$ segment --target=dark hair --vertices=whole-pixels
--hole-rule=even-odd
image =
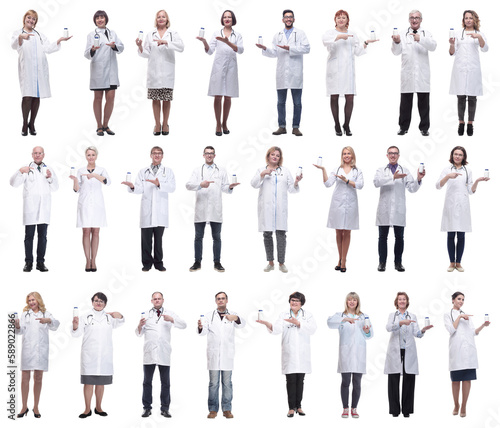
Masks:
[[[453,293],[451,297],[452,297],[452,301],[456,299],[457,297],[461,295],[465,297],[465,296],[462,292],[456,291],[458,292]]]
[[[105,19],[105,24],[107,25],[109,20],[108,16],[106,12],[102,10],[99,10],[94,14],[93,21],[96,26],[96,20],[99,16],[103,16]]]
[[[153,298],[155,294],[159,294],[163,297],[161,298],[165,297],[162,295],[164,294],[158,291],[154,291],[156,292],[152,293],[152,298]]]
[[[221,18],[221,25],[225,26],[224,25],[224,23],[223,18],[225,13],[228,12],[231,14],[232,22],[232,26],[236,25],[237,21],[234,12],[230,10],[225,10],[222,15]]]
[[[227,293],[226,293],[222,291],[217,293],[216,293],[215,297],[216,299],[219,294],[224,294],[226,296],[226,300],[228,298]]]
[[[163,156],[163,150],[162,148],[158,146],[154,146],[151,150],[150,154],[152,154],[154,150],[156,150],[161,151],[161,152]]]
[[[398,150],[398,155],[400,151],[398,147],[396,146],[391,146],[387,149],[387,153],[391,148],[394,148]]]
[[[334,19],[335,19],[340,16],[345,15],[347,18],[346,28],[350,27],[349,26],[349,22],[350,20],[349,15],[347,11],[341,9],[336,12]]]
[[[396,297],[394,301],[394,304],[397,309],[398,309],[398,297],[401,296],[405,296],[407,301],[406,308],[407,310],[408,306],[409,308],[410,302],[409,298],[406,292],[398,292]]]
[[[453,148],[450,154],[450,157],[449,162],[452,164],[454,164],[453,155],[454,151],[459,150],[461,150],[462,151],[464,156],[463,157],[461,165],[466,165],[468,164],[467,159],[467,153],[464,147],[460,146],[457,146]]]
[[[210,149],[208,150],[213,150],[215,155],[215,150],[213,146],[206,146],[203,151],[205,152],[205,150]]]
[[[91,299],[91,302],[93,302],[95,297],[96,297],[104,302],[104,303],[106,307],[107,302],[107,298],[105,294],[101,292],[98,292],[94,294]]]
[[[287,9],[283,11],[283,16],[284,18],[285,14],[290,13],[293,15],[294,18],[294,12],[291,10],[289,9]]]
[[[289,304],[292,298],[297,299],[299,299],[301,303],[301,307],[302,306],[304,305],[306,301],[305,297],[302,293],[298,292],[293,292],[289,297]]]

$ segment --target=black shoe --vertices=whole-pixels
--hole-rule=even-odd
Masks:
[[[23,267],[23,272],[31,272],[33,267],[33,262],[26,262],[24,268]]]
[[[144,418],[148,417],[152,414],[150,409],[144,409],[142,416]]]
[[[335,125],[335,132],[336,136],[341,136],[343,135],[342,130],[340,126],[341,125]]]
[[[167,418],[171,418],[172,417],[170,413],[168,412],[170,411],[161,411],[161,415]]]
[[[306,415],[303,411],[299,411],[297,408],[296,413],[300,414],[298,415],[300,416],[305,416]]]
[[[224,130],[223,128],[223,134],[227,135],[231,133],[230,132],[228,129]]]
[[[403,415],[405,418],[409,418],[411,416],[409,414],[405,414]]]
[[[115,134],[112,130],[111,131],[109,127],[103,127],[103,131],[107,133],[109,135],[115,135]]]
[[[378,271],[380,272],[384,272],[386,269],[386,263],[379,263],[378,267]]]
[[[346,271],[346,268],[344,267],[345,268],[340,268],[340,272],[343,273],[347,272]]]
[[[225,272],[225,270],[223,266],[222,266],[220,262],[214,262],[214,270],[218,271],[219,272]]]
[[[408,130],[403,130],[405,129],[400,128],[397,134],[397,135],[402,136],[408,133]]]
[[[103,416],[104,417],[109,415],[107,413],[103,411],[101,412],[97,411],[96,407],[94,410],[94,413],[100,416]]]
[[[296,413],[287,413],[287,417],[290,418],[294,417],[294,414]]]
[[[41,414],[39,413],[35,413],[33,409],[34,417],[37,418],[41,418]]]
[[[404,266],[400,263],[395,263],[395,269],[399,272],[405,272],[405,270]]]
[[[23,136],[27,136],[28,134],[28,124],[23,125],[21,135]]]
[[[201,269],[201,262],[199,261],[195,261],[195,263],[191,266],[189,270],[192,272],[196,271]]]
[[[430,135],[428,130],[421,130],[421,135],[426,137]]]
[[[222,136],[222,132],[220,131],[216,131],[215,134],[217,136]]]
[[[343,129],[345,134],[347,135],[345,136],[352,136],[352,132],[350,130],[349,126],[343,125]]]
[[[25,411],[17,415],[17,418],[21,418],[28,414],[29,409],[26,409]]]
[[[97,136],[104,136],[103,128],[99,128],[96,130]]]
[[[162,265],[157,267],[155,265],[155,269],[161,272],[165,272],[166,270],[166,268]]]
[[[49,269],[45,266],[44,262],[37,262],[36,265],[36,269],[42,272],[47,272],[48,270]]]
[[[143,272],[147,272],[152,268],[150,267],[143,267],[142,270]]]
[[[340,271],[341,267],[341,261],[340,259],[338,265],[335,266],[335,269],[336,271]]]
[[[458,131],[458,135],[461,136],[463,136],[464,135],[465,123],[459,123]]]
[[[82,418],[83,419],[88,417],[92,415],[92,411],[90,410],[89,412],[85,414],[85,413],[80,414],[79,417],[80,418]]]
[[[473,124],[467,124],[467,134],[468,136],[472,136],[473,134]]]
[[[30,135],[35,136],[37,135],[34,125],[34,124],[29,123],[28,127]]]

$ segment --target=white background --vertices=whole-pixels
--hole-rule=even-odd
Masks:
[[[456,423],[471,427],[500,427],[498,391],[496,310],[498,229],[494,225],[499,187],[492,157],[496,155],[500,72],[495,22],[500,14],[498,2],[365,0],[351,3],[238,1],[134,2],[22,1],[4,4],[1,19],[3,151],[0,190],[5,197],[0,222],[0,257],[3,290],[2,313],[22,310],[27,293],[39,290],[49,310],[62,322],[58,332],[51,332],[50,371],[44,376],[39,425],[54,427],[76,422],[84,408],[79,373],[81,339],[71,339],[69,332],[73,305],[88,310],[91,296],[98,290],[108,294],[108,310],[123,312],[127,323],[114,332],[114,385],[106,387],[103,407],[110,415],[107,419],[93,415],[91,423],[150,427],[166,421],[159,415],[159,382],[155,385],[153,418],[142,420],[142,341],[133,334],[141,312],[148,309],[152,291],[163,291],[167,306],[188,321],[188,329],[173,331],[171,425],[205,424],[207,411],[206,338],[197,338],[195,327],[199,315],[215,308],[214,294],[223,289],[229,294],[229,307],[247,319],[247,327],[238,333],[234,379],[233,422],[243,427],[284,423],[287,410],[285,383],[280,364],[280,338],[269,335],[254,319],[261,308],[269,321],[288,307],[288,294],[299,289],[307,298],[305,309],[314,313],[319,327],[312,340],[313,373],[306,376],[303,407],[308,416],[287,422],[322,424],[341,419],[340,376],[337,372],[338,333],[327,329],[326,318],[342,309],[346,293],[356,290],[361,296],[362,308],[372,319],[376,336],[368,344],[368,368],[358,409],[362,420],[392,426],[402,422],[388,415],[387,380],[383,370],[388,339],[385,324],[397,291],[410,294],[410,309],[422,323],[428,315],[435,326],[418,343],[420,370],[416,383],[415,412],[405,425]],[[257,232],[257,191],[248,184],[271,144],[284,150],[284,165],[294,171],[300,164],[305,171],[300,193],[289,197],[288,274],[262,272],[266,264],[261,234]],[[439,46],[431,55],[431,137],[420,137],[416,101],[410,133],[398,138],[400,59],[390,53],[392,27],[406,28],[408,12],[415,7],[423,12],[422,27],[432,33]],[[427,175],[420,191],[407,197],[407,222],[404,257],[405,273],[394,272],[390,249],[387,273],[378,273],[376,211],[378,192],[371,182],[377,168],[387,164],[386,148],[394,143],[401,149],[400,163],[415,172],[419,162],[426,162]],[[119,182],[149,164],[150,147],[159,144],[165,151],[164,164],[174,169],[178,190],[170,196],[170,228],[164,233],[164,260],[168,272],[141,273],[139,217],[140,198],[129,194]],[[352,122],[353,137],[336,137],[325,88],[326,51],[321,42],[322,33],[334,26],[333,16],[339,7],[349,10],[352,30],[363,40],[373,28],[380,38],[357,63],[357,93]],[[275,60],[263,57],[255,44],[261,34],[266,45],[282,27],[281,16],[284,8],[294,9],[297,27],[306,32],[312,52],[304,58],[303,137],[270,135],[276,128]],[[184,188],[193,168],[201,167],[203,147],[214,144],[218,163],[242,182],[232,195],[225,195],[222,258],[226,274],[213,272],[210,234],[207,228],[202,271],[193,274],[187,270],[193,261],[193,194]],[[41,100],[36,136],[20,137],[21,117],[16,54],[10,47],[11,33],[20,27],[23,14],[32,7],[39,12],[38,30],[54,41],[66,26],[74,37],[49,58],[52,98]],[[22,189],[9,187],[9,176],[29,161],[34,145],[44,146],[46,163],[56,169],[61,188],[53,195],[46,261],[49,273],[23,273]],[[460,26],[462,11],[472,6],[478,13],[491,50],[481,55],[484,96],[479,98],[474,137],[457,137],[456,98],[447,94],[453,60],[448,54],[448,28]],[[185,51],[176,55],[176,82],[168,137],[151,135],[154,122],[145,87],[147,62],[137,55],[134,41],[139,30],[151,31],[156,11],[166,7],[173,28],[184,39]],[[490,167],[492,179],[471,196],[473,233],[467,234],[463,265],[466,273],[447,273],[446,235],[439,230],[445,192],[434,187],[454,145],[465,145],[474,178]],[[202,25],[208,36],[218,29],[223,10],[233,9],[239,22],[234,29],[242,34],[246,51],[238,59],[241,98],[234,100],[229,122],[230,136],[215,137],[212,99],[206,96],[212,61],[195,38]],[[96,137],[89,80],[89,63],[83,56],[87,34],[95,28],[91,18],[97,9],[105,9],[110,18],[109,24],[126,46],[118,59],[121,84],[110,123],[117,136]],[[465,312],[473,314],[477,326],[488,312],[493,324],[476,338],[479,357],[478,380],[473,382],[466,420],[451,417],[453,405],[448,369],[448,334],[443,327],[443,314],[451,309],[450,295],[458,289],[466,294]],[[338,258],[333,230],[325,228],[332,190],[323,186],[320,172],[311,165],[321,155],[329,172],[337,168],[343,146],[353,145],[366,187],[359,192],[360,230],[353,233],[345,275],[333,270]],[[84,149],[91,144],[99,148],[98,164],[106,167],[113,183],[104,190],[109,228],[102,229],[96,273],[85,273],[80,229],[75,229],[77,196],[68,177],[69,166],[84,167]],[[21,423],[32,423],[32,411]],[[224,423],[220,413],[214,424]],[[288,118],[291,123],[291,99]]]

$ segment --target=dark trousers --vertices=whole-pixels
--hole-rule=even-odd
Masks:
[[[220,262],[221,250],[221,233],[222,223],[214,222],[210,222],[211,229],[212,233],[213,243],[213,258],[214,262]],[[195,260],[201,262],[202,258],[203,246],[203,241],[206,222],[198,222],[194,223],[195,227],[195,239],[194,243],[195,255]]]
[[[143,408],[151,410],[153,401],[152,396],[152,381],[156,365],[157,364],[151,364],[149,365],[143,365],[144,374],[143,387],[143,393],[142,398]],[[170,395],[170,366],[166,366],[158,365],[161,382],[161,392],[160,396],[161,404],[161,411],[168,411],[171,400]]]
[[[461,259],[464,251],[465,243],[465,232],[447,232],[447,245],[450,261],[450,263],[461,263]],[[455,233],[457,237],[457,243],[455,247]]]
[[[303,388],[305,373],[296,373],[292,374],[286,374],[286,386],[287,390],[288,402],[289,409],[296,409],[301,408],[301,403],[303,395]]]
[[[403,415],[413,414],[414,405],[415,374],[406,374],[404,360],[405,350],[401,348],[401,357],[403,364],[403,372],[402,399],[402,403],[400,406],[400,396],[399,387],[401,374],[397,373],[388,375],[388,387],[389,409],[389,413],[393,415],[399,415],[401,412],[401,406]]]
[[[302,89],[291,89],[291,91],[294,107],[293,111],[293,115],[292,128],[299,128],[300,124],[302,107],[301,100],[302,93]],[[279,127],[284,128],[286,127],[286,105],[287,93],[288,89],[277,89],[278,102],[277,106],[278,112],[278,121]]]
[[[464,121],[465,112],[466,106],[466,102],[468,99],[468,121],[472,122],[474,121],[477,103],[477,96],[473,96],[457,95],[458,103],[458,115],[460,121]]]
[[[142,261],[143,267],[150,269],[154,264],[155,268],[163,268],[163,259],[162,238],[164,231],[164,227],[158,226],[160,227],[141,228],[141,241]],[[154,240],[154,257],[152,256],[153,244]]]
[[[344,409],[349,407],[349,389],[352,376],[352,380],[353,388],[352,393],[351,408],[356,408],[359,401],[361,390],[361,385],[362,373],[341,373],[342,378],[341,389],[341,397]]]
[[[399,124],[400,128],[404,130],[408,130],[410,126],[412,112],[413,100],[413,93],[401,93]],[[429,93],[417,93],[418,101],[418,108],[420,116],[420,120],[419,129],[422,131],[427,131],[430,126],[430,117],[429,113],[430,109],[429,104]]]
[[[379,226],[379,238],[378,245],[379,259],[379,263],[386,263],[388,250],[387,249],[387,242],[389,231],[390,226]],[[400,226],[393,226],[394,229],[395,241],[394,251],[395,259],[394,258],[395,263],[402,263],[402,256],[404,248],[404,227]]]
[[[35,231],[37,228],[37,254],[36,263],[45,261],[44,255],[45,256],[47,241],[47,232],[48,224],[38,224],[36,225],[25,225],[25,238],[24,242],[25,250],[25,262],[29,262],[33,263],[33,246]]]

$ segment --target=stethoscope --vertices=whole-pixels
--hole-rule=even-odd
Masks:
[[[301,307],[298,312],[296,318],[295,315],[293,313],[292,309],[290,309],[290,317],[288,318],[293,319],[291,318],[299,319],[300,317],[300,313],[302,310],[302,319],[306,318],[303,310]],[[286,323],[289,324],[285,327],[290,328],[294,328],[298,327],[294,324],[292,323]]]
[[[94,316],[93,314],[89,314],[87,317],[87,321],[86,324],[89,325],[94,325]],[[106,320],[108,325],[110,324],[109,317],[108,319],[108,314],[105,314]],[[90,321],[89,323],[89,319],[90,317]]]
[[[201,178],[203,182],[204,174],[204,167],[209,167],[205,164],[203,164],[201,168]],[[215,169],[218,175],[220,172],[220,171],[217,165],[215,164],[216,163],[212,164]],[[217,174],[217,177],[211,177],[214,178],[219,178]]]
[[[352,181],[354,181],[358,178],[359,172],[357,168],[355,167],[354,167],[351,169],[356,171],[356,175],[353,179]],[[339,166],[335,175],[339,175],[339,170],[343,167]]]
[[[152,37],[154,41],[154,35],[157,34],[160,39],[162,39],[159,35],[158,31],[157,30],[153,31],[152,36]],[[173,39],[172,32],[169,32],[171,40],[172,43]]]
[[[229,41],[233,35],[236,41],[236,37],[234,31],[235,30],[231,30],[231,33],[228,39]],[[220,30],[221,34],[221,37],[224,38],[225,38],[225,36],[223,32],[224,29],[222,29]]]
[[[151,167],[146,170],[146,174],[153,175],[151,176],[156,177],[156,174],[155,174],[151,171]],[[163,169],[162,176],[165,177],[166,177],[166,171],[165,166],[162,166],[162,171]],[[149,175],[146,175],[145,179],[147,179],[147,176]]]
[[[453,324],[455,320],[454,321],[453,314],[453,307],[450,311],[450,315],[452,322]],[[460,309],[459,311],[459,315],[464,314],[466,313],[464,312]]]
[[[223,312],[219,312],[218,310],[214,310],[212,315],[211,322],[212,324],[213,322],[214,316],[216,313],[220,316],[219,314],[230,314],[228,310],[227,309]],[[227,323],[228,322],[225,317],[224,318],[223,322]]]
[[[43,46],[43,41],[40,34],[37,30],[33,29],[32,32],[37,34],[39,37],[41,43]],[[22,33],[31,34],[29,33],[22,28]]]
[[[466,180],[465,185],[467,188],[468,184],[468,172],[465,165],[462,165],[461,169],[462,168],[463,168],[466,174]],[[453,165],[449,168],[452,170],[455,169],[457,172],[458,170],[455,165]]]
[[[417,34],[413,32],[415,31],[410,28],[412,27],[408,27],[407,33],[406,33],[405,37],[409,37],[408,36],[410,33],[415,34]],[[425,37],[425,31],[423,30],[421,31],[423,36]],[[418,34],[418,29],[417,32]]]
[[[464,40],[465,28],[462,30],[462,33],[461,40]],[[474,30],[474,33],[477,33],[477,30]]]
[[[100,42],[100,35],[98,30],[103,30],[103,29],[100,28],[98,26],[95,30],[95,34],[94,38],[96,38],[96,35]],[[109,42],[109,39],[110,41],[108,34],[112,33],[111,32],[106,26],[104,29],[104,35],[105,34]]]
[[[25,317],[25,322],[26,324],[30,323],[31,312],[33,312],[34,315],[34,313],[32,309],[30,309],[30,310],[26,312]],[[45,312],[42,312],[42,318],[45,318]]]
[[[149,313],[153,312],[153,314],[156,314],[157,318],[156,323],[158,324],[163,315],[164,310],[163,306],[160,311],[160,315],[158,317],[157,310],[154,308],[150,309]],[[153,316],[154,318],[154,315]]]
[[[284,36],[284,32],[282,30],[278,35],[278,43],[281,44]],[[297,33],[296,31],[292,31],[294,35],[294,40],[295,46],[297,43]],[[289,40],[288,38],[287,42]]]
[[[39,165],[34,162],[30,162],[30,164],[28,165],[30,168],[29,172],[27,173],[33,173],[34,175],[34,171],[35,170],[39,169],[37,168],[40,167],[40,171],[39,171],[41,174],[41,168],[46,167],[48,166],[44,163],[43,162]],[[34,170],[33,169],[32,171],[31,167],[33,163],[35,166]]]
[[[395,172],[396,174],[399,170],[400,172],[400,173],[404,174],[404,171],[402,166],[398,164],[397,168],[396,168]],[[385,170],[389,170],[390,172],[390,168],[388,164],[384,169],[384,174],[387,175],[387,171]]]
[[[396,317],[397,315],[399,318],[400,311],[396,311],[393,318],[393,324],[395,323]],[[408,329],[406,328],[402,331],[404,331],[405,338],[404,341],[406,344],[406,338],[408,335]],[[407,311],[404,319],[407,320],[411,320],[411,318],[408,312]],[[408,326],[401,326],[399,332],[400,336],[401,335],[401,331],[403,327],[410,327]]]
[[[270,176],[274,176],[272,175],[279,176],[283,176],[283,174],[282,167],[280,166],[271,172]],[[270,165],[266,165],[266,170],[269,166]]]

